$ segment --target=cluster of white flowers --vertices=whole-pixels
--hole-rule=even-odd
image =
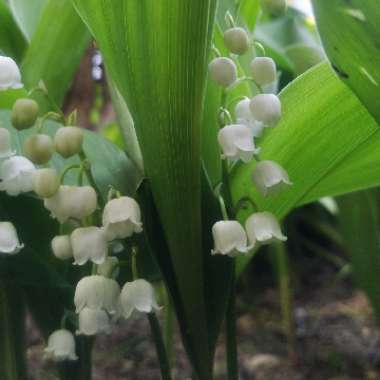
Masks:
[[[209,71],[210,79],[222,87],[225,95],[241,81],[249,80],[255,83],[260,92],[252,98],[244,98],[237,103],[235,109],[235,121],[221,127],[218,134],[217,139],[222,152],[221,156],[223,160],[250,162],[255,156],[257,161],[252,174],[252,180],[258,192],[264,197],[277,193],[292,184],[286,171],[282,166],[273,161],[267,160],[260,161],[258,156],[261,151],[256,142],[266,128],[273,128],[277,126],[282,114],[281,102],[278,96],[271,93],[263,93],[262,86],[270,86],[277,78],[277,71],[275,63],[272,58],[259,56],[253,59],[250,65],[250,77],[239,78],[233,54],[241,55],[248,51],[250,46],[248,33],[242,28],[234,27],[227,30],[224,34],[224,43],[228,50],[232,53],[231,57],[218,57],[212,60],[209,65]],[[234,257],[240,254],[245,254],[258,244],[267,244],[276,240],[285,241],[286,237],[282,233],[279,223],[274,215],[268,212],[255,212],[246,220],[245,228],[236,221],[232,220],[217,221],[212,228],[214,247],[211,254],[220,254]],[[225,113],[226,104],[222,104],[221,112]]]

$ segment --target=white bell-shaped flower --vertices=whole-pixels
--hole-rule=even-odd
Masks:
[[[243,124],[250,128],[254,137],[260,137],[264,128],[263,123],[258,121],[254,119],[253,115],[250,109],[250,98],[245,98],[237,103],[235,110],[236,120],[237,124]]]
[[[210,78],[212,81],[220,85],[220,86],[227,87],[233,84],[237,79],[237,69],[236,65],[232,59],[224,57],[217,57],[210,62],[208,67]]]
[[[288,239],[282,233],[279,223],[273,214],[269,212],[259,212],[251,215],[247,220],[245,226],[249,241],[251,246],[254,246],[256,243],[267,244],[277,240],[278,241],[285,241]]]
[[[71,235],[71,243],[73,251],[73,256],[75,260],[74,264],[79,265],[84,265],[88,260],[96,264],[100,264],[104,262],[108,252],[108,244],[106,235],[104,229],[98,227],[92,226],[90,227],[77,228],[73,231]]]
[[[76,333],[78,335],[84,335],[89,336],[98,334],[103,333],[110,334],[112,330],[111,318],[106,311],[97,309],[91,309],[86,307],[80,311],[78,318],[78,329]]]
[[[252,60],[251,65],[251,71],[252,77],[256,83],[262,86],[267,85],[273,83],[276,79],[277,75],[276,70],[276,65],[272,58],[266,57],[257,57]]]
[[[0,254],[15,254],[19,252],[24,246],[24,245],[20,243],[16,230],[14,226],[11,222],[0,222]]]
[[[71,240],[69,235],[59,235],[61,236],[56,236],[53,238],[51,243],[52,249],[54,256],[61,260],[65,260],[69,259],[73,257],[73,252],[71,244]]]
[[[214,241],[214,248],[211,253],[213,254],[218,254],[227,255],[231,257],[235,257],[241,254],[245,254],[248,252],[247,241],[247,236],[245,231],[243,227],[236,221],[219,221],[214,224],[212,228],[212,233]]]
[[[218,136],[218,141],[223,153],[222,156],[223,159],[228,158],[232,160],[240,159],[244,162],[249,162],[252,158],[254,154],[258,154],[260,150],[259,148],[255,148],[252,130],[248,127],[242,124],[232,124],[224,127],[219,131]]]
[[[118,258],[113,256],[108,256],[102,264],[98,265],[97,270],[97,274],[108,278],[117,278],[119,274],[119,262]]]
[[[13,156],[16,152],[12,151],[11,144],[11,139],[10,132],[5,128],[0,128],[0,160]]]
[[[223,36],[225,45],[231,52],[235,54],[240,55],[244,54],[249,48],[249,38],[248,34],[244,28],[238,27],[233,27],[225,31]]]
[[[157,303],[153,287],[150,283],[143,279],[138,279],[131,282],[127,282],[122,289],[120,297],[121,309],[122,315],[126,318],[130,317],[134,310],[145,313],[151,313],[154,309],[158,310],[160,308]]]
[[[15,89],[21,88],[24,86],[21,82],[21,74],[19,69],[16,63],[12,58],[8,57],[0,56],[0,90]]]
[[[141,214],[140,208],[137,202],[132,198],[125,196],[110,200],[105,206],[103,214],[103,225],[105,228],[109,240],[129,238],[134,233],[139,233],[142,231]]]
[[[51,197],[44,200],[44,205],[60,223],[65,223],[70,218],[78,219],[80,220],[85,217],[91,215],[96,210],[97,204],[97,196],[95,190],[90,186],[85,186],[79,187],[62,185],[56,193]]]
[[[22,156],[14,156],[7,159],[1,163],[0,168],[0,179],[2,180],[0,183],[0,190],[6,191],[8,195],[15,196],[19,195],[20,193],[32,191],[33,189],[33,174],[36,169],[32,162],[26,158]]]
[[[118,315],[120,308],[119,298],[120,296],[120,287],[116,281],[99,275],[90,275],[82,278],[78,283],[75,291],[74,302],[77,313],[81,312],[84,308],[88,308],[98,310],[104,310],[113,315]]]
[[[44,350],[45,358],[51,359],[58,362],[68,360],[77,360],[78,358],[75,352],[75,340],[73,334],[69,331],[65,329],[55,330],[49,337],[48,340],[48,345]]]
[[[288,174],[285,169],[275,162],[269,160],[259,161],[254,170],[252,175],[253,181],[256,186],[257,190],[265,197],[271,194],[274,194],[278,192],[293,184],[292,183],[289,178]]]
[[[35,193],[39,196],[43,198],[47,198],[51,197],[56,194],[60,187],[60,182],[59,177],[55,169],[49,168],[44,168],[36,170],[33,175],[33,189]]]
[[[67,126],[57,130],[54,140],[55,148],[58,153],[65,158],[67,158],[79,153],[81,151],[83,142],[84,136],[82,129],[78,127],[71,126]]]
[[[276,95],[272,94],[260,94],[253,97],[250,102],[250,107],[254,118],[259,121],[264,123],[266,127],[274,127],[281,117],[282,109],[280,99]]]

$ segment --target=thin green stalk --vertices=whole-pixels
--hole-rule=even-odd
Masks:
[[[169,361],[162,336],[160,326],[156,315],[153,311],[152,313],[147,313],[152,335],[155,345],[160,367],[162,380],[170,380],[172,379]]]
[[[174,359],[173,340],[174,314],[174,310],[168,293],[165,288],[164,303],[164,312],[163,331],[163,335],[164,343],[169,363],[170,367],[173,363]]]

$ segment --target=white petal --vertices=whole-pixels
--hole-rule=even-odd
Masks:
[[[0,159],[8,158],[9,157],[14,155],[15,153],[11,148],[11,139],[9,131],[5,128],[0,128]]]
[[[273,83],[276,79],[277,75],[276,70],[276,65],[272,58],[268,57],[255,57],[251,63],[251,68],[252,76],[256,83],[262,86],[267,85]]]
[[[77,332],[78,335],[85,335],[89,336],[94,335],[101,333],[105,333],[109,334],[112,329],[111,324],[111,320],[107,313],[103,310],[92,309],[88,308],[85,308],[80,311],[78,319],[79,328]]]
[[[235,82],[237,78],[237,69],[236,65],[232,59],[224,57],[217,57],[210,62],[208,67],[210,79],[221,86],[225,87],[229,86]]]
[[[9,254],[15,254],[19,252],[23,248],[23,244],[20,243],[17,234],[16,230],[13,224],[9,222],[0,222],[0,253]]]
[[[44,349],[45,357],[50,358],[56,361],[71,360],[77,360],[78,358],[75,353],[75,340],[73,334],[69,331],[64,329],[60,329],[53,332],[49,337],[48,342],[48,346]]]
[[[274,127],[281,117],[282,110],[281,109],[281,103],[279,99],[276,95],[270,94],[259,94],[252,98],[250,102],[250,107],[254,118],[259,121],[264,123],[268,127]]]
[[[21,74],[19,69],[17,65],[13,59],[9,57],[0,56],[0,90],[15,89],[23,87],[21,80]]]

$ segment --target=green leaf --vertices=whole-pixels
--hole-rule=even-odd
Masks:
[[[261,209],[271,211],[281,218],[298,205],[311,202],[326,195],[341,194],[380,184],[380,178],[374,169],[380,163],[380,152],[378,148],[380,130],[377,124],[360,102],[338,78],[328,64],[324,63],[310,70],[291,83],[280,95],[283,108],[283,117],[276,128],[266,133],[260,145],[262,150],[259,158],[273,160],[281,164],[289,173],[293,186],[274,197],[262,198],[255,190],[250,176],[256,163],[237,165],[231,179],[234,198],[236,202],[243,197],[252,197]],[[239,262],[239,270],[243,269],[250,258],[241,258]],[[239,213],[242,223],[249,214],[250,210]]]
[[[90,41],[90,36],[85,26],[75,11],[70,0],[50,0],[44,8],[35,31],[32,38],[24,60],[22,66],[23,82],[29,90],[38,84],[42,79],[50,94],[57,104],[61,104],[64,98],[66,92],[77,69],[84,52],[88,46]]]
[[[368,0],[353,0],[349,1],[339,0],[334,0],[327,2],[323,0],[313,0],[314,9],[318,27],[324,47],[334,69],[341,79],[354,91],[378,122],[380,121],[380,99],[377,95],[379,91],[380,79],[380,58],[379,37],[380,7],[376,1]]]
[[[8,7],[4,1],[0,0],[0,54],[10,56],[18,62],[20,61],[24,53],[26,47],[26,43],[24,38],[13,18]]]
[[[129,108],[133,117],[143,156],[146,175],[150,183],[153,195],[169,247],[179,291],[183,304],[187,333],[191,342],[188,350],[200,379],[210,379],[209,349],[205,307],[202,248],[201,238],[200,143],[202,108],[206,73],[208,49],[211,37],[216,0],[196,0],[189,2],[179,2],[174,0],[148,1],[75,0],[74,4],[94,34],[104,57],[107,68]]]
[[[8,90],[0,91],[0,110],[4,110],[12,108],[15,101],[20,98],[28,96],[27,95],[27,91],[23,88],[19,89],[12,89]]]
[[[253,31],[254,28],[256,24],[260,11],[260,1],[258,0],[242,0],[241,2],[239,14],[247,26],[247,27],[249,31]]]

